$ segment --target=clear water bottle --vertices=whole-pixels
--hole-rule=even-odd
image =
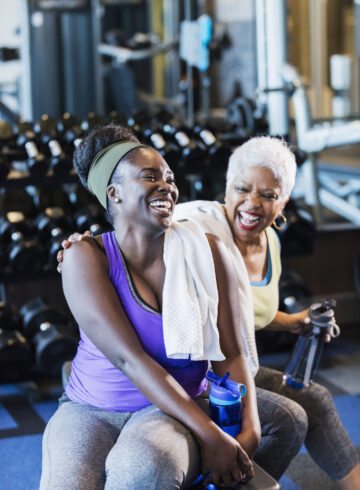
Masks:
[[[320,303],[312,304],[309,310],[310,324],[303,329],[295,345],[289,361],[284,371],[283,379],[286,384],[298,389],[302,389],[310,384],[318,366],[323,349],[325,334],[329,334],[333,338],[337,337],[340,333],[340,329],[334,320],[334,309],[337,303],[333,300],[324,300]]]
[[[240,433],[242,425],[241,402],[241,398],[246,394],[246,386],[229,379],[230,373],[221,378],[214,373],[210,371],[207,374],[207,379],[212,382],[210,389],[209,401],[211,416],[212,420],[227,433],[234,437]]]

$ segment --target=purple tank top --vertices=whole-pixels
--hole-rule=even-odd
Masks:
[[[109,262],[110,278],[117,292],[122,305],[139,337],[145,351],[175,378],[190,396],[194,398],[204,391],[207,387],[207,382],[205,376],[209,367],[208,361],[192,361],[188,359],[171,359],[167,357],[163,337],[162,316],[142,300],[137,293],[115,239],[114,231],[102,235],[106,254]],[[152,404],[131,382],[121,371],[114,367],[111,363],[96,347],[87,337],[79,325],[80,335],[80,340],[77,353],[72,363],[71,375],[66,388],[66,393],[71,400],[111,411],[136,411]]]

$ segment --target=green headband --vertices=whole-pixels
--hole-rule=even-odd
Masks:
[[[119,161],[132,149],[145,146],[143,144],[126,140],[114,143],[104,148],[96,154],[91,164],[88,176],[87,182],[89,190],[96,196],[103,207],[107,210],[107,187],[110,181],[112,175]]]

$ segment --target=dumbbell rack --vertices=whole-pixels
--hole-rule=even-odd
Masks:
[[[74,183],[78,182],[78,178],[74,172],[64,176],[55,176],[49,172],[44,176],[23,175],[16,171],[11,171],[7,179],[0,183],[0,191],[4,189],[14,189],[23,188],[28,186],[41,187],[54,187],[60,184]],[[0,271],[0,300],[5,302],[6,294],[5,285],[10,283],[36,280],[44,280],[50,278],[54,278],[56,275],[56,271],[45,267],[44,269],[35,273]]]

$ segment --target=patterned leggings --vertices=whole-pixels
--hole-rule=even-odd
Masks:
[[[256,387],[271,392],[276,398],[273,405],[276,409],[280,403],[287,407],[288,401],[292,401],[291,409],[295,417],[304,420],[304,412],[306,415],[308,428],[306,433],[305,444],[309,453],[318,466],[322,469],[334,480],[342,479],[354,468],[359,461],[359,456],[350,438],[342,424],[331,395],[326,388],[316,383],[312,383],[309,387],[299,390],[282,384],[282,373],[278,371],[261,366],[255,378]],[[268,460],[269,454],[265,451],[261,457],[255,459],[263,468],[269,471],[274,459],[270,457],[273,461]],[[261,401],[258,401],[259,411],[261,421]],[[270,409],[270,401],[266,409]]]

